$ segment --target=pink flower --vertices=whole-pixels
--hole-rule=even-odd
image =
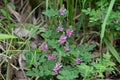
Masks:
[[[57,74],[58,74],[60,69],[62,68],[62,64],[61,63],[57,63],[54,67],[53,71]]]
[[[58,32],[63,31],[63,27],[62,26],[58,26],[57,30]]]
[[[47,55],[48,60],[56,60],[56,55],[52,54],[48,54],[50,55]]]
[[[46,43],[45,42],[41,44],[42,50],[45,51],[49,48],[48,47]]]
[[[84,61],[78,58],[76,58],[75,62],[76,60],[76,64],[79,64]]]
[[[60,43],[63,44],[66,42],[67,37],[63,34],[63,36],[62,34],[59,40]]]
[[[65,46],[64,48],[66,52],[69,51],[69,46]]]
[[[66,9],[62,7],[62,8],[59,9],[60,16],[61,14],[63,16],[65,13]]]
[[[73,30],[71,29],[67,29],[66,32],[67,36],[70,37],[72,36],[73,32]]]

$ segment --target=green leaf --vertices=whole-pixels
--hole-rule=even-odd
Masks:
[[[83,53],[88,52],[92,50],[93,50],[93,48],[97,45],[93,44],[89,45],[90,44],[84,44],[80,45],[81,46],[77,49],[81,52],[82,50]]]
[[[5,34],[0,34],[0,39],[7,39],[18,38],[16,36]]]
[[[58,40],[51,39],[47,39],[48,44],[50,47],[51,45],[53,49],[58,48],[59,44],[58,45]]]
[[[111,56],[108,52],[105,54],[103,54],[103,57],[108,60],[110,60]]]
[[[82,60],[86,63],[91,61],[92,58],[94,58],[94,55],[88,52],[84,53],[83,52],[80,56]]]
[[[35,75],[33,71],[29,71],[25,74],[28,76],[32,76]]]
[[[115,63],[111,61],[110,60],[111,56],[108,52],[105,54],[103,54],[103,58],[104,57],[102,61],[102,65],[107,66],[105,67],[111,67],[115,66]],[[106,68],[108,69],[110,68]]]
[[[10,19],[10,15],[8,14],[6,10],[2,9],[0,9],[0,12],[8,19]]]
[[[73,80],[77,78],[78,76],[78,72],[76,70],[69,66],[64,67],[66,66],[64,66],[62,70],[61,70],[59,75],[57,77],[58,79],[63,80]]]
[[[37,69],[36,68],[32,68],[32,70],[27,72],[26,75],[31,76],[39,76],[39,73]]]
[[[41,34],[42,37],[46,39],[46,38],[50,38],[51,34],[52,34],[52,30],[48,30],[50,31],[46,31],[45,33]]]
[[[107,69],[106,66],[103,65],[99,63],[94,63],[93,67],[94,66],[97,72],[98,69],[100,72],[103,72]]]
[[[77,66],[80,73],[80,74],[84,79],[85,80],[91,77],[93,72],[93,67],[87,65],[83,63],[80,63],[82,64]]]
[[[50,10],[46,10],[46,11],[42,13],[45,15],[49,17],[51,17],[59,15],[58,11],[53,9],[48,9]]]
[[[82,44],[84,45],[82,45],[77,49],[78,51],[78,57],[80,54],[80,58],[86,63],[90,61],[91,61],[91,59],[95,56],[88,51],[94,50],[92,49],[96,46],[94,45]]]

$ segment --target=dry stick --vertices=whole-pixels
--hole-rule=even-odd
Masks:
[[[39,79],[39,75],[38,78],[37,76],[35,80],[38,80]]]
[[[13,61],[14,60],[10,59],[8,61],[8,80],[11,80],[12,79],[13,71],[12,66],[10,65]]]
[[[4,76],[1,74],[1,73],[0,71],[0,76],[1,76],[3,80],[5,80]]]
[[[18,68],[14,65],[11,63],[10,65],[15,69],[18,71],[20,69]]]
[[[26,80],[28,80],[25,73],[23,68],[21,69],[23,74],[23,75]]]

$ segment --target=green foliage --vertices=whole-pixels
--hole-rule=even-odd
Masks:
[[[58,32],[54,30],[49,30],[44,33],[40,35],[47,40],[48,39],[58,39],[60,35],[61,34],[56,33]]]
[[[82,45],[80,45],[77,49],[77,54],[73,53],[74,54],[77,56],[75,57],[80,56],[81,59],[86,63],[88,63],[90,61],[92,61],[90,60],[94,57],[89,51],[93,50],[95,46],[93,43],[93,45],[91,44],[92,45],[84,44]]]
[[[94,59],[94,56],[90,53],[89,52],[87,53],[88,52],[81,54],[81,59],[84,60],[85,64],[86,63],[90,62],[93,57]],[[86,56],[87,56],[87,57],[86,58]]]
[[[56,77],[60,80],[76,80],[76,79],[78,76],[78,72],[73,68],[69,66],[64,66],[62,70],[61,70],[59,75]]]
[[[89,65],[85,64],[86,63],[80,63],[82,64],[77,66],[81,76],[83,77],[83,80],[89,80],[93,79],[97,77],[100,78],[104,78],[104,77],[103,73],[106,72],[110,72],[114,71],[113,67],[115,66],[115,62],[114,64],[111,60],[110,62],[111,56],[109,53],[107,53],[103,55],[103,59],[97,58],[96,62],[93,62]]]
[[[65,52],[64,47],[64,45],[59,44],[59,42],[58,41],[61,34],[62,33],[57,33],[59,32],[52,30],[50,30],[42,34],[42,36],[45,40],[48,45],[48,46],[52,51],[53,54],[57,54],[56,55],[58,59],[54,60],[56,61],[47,60],[46,57],[46,52],[41,51],[43,52],[38,53],[35,51],[34,50],[27,53],[26,52],[26,56],[27,60],[26,58],[28,64],[27,67],[31,67],[33,64],[35,67],[36,68],[32,68],[30,72],[29,70],[27,73],[28,76],[39,76],[43,78],[44,77],[55,75],[54,71],[53,73],[53,69],[54,67],[56,62],[60,62],[60,61],[64,60],[63,64],[69,64],[69,62],[75,66],[71,67],[70,65],[63,66],[63,67],[59,73],[59,75],[57,77],[58,79],[63,80],[74,80],[79,77],[78,76],[79,71],[77,70],[76,65],[74,58],[78,57],[83,60],[85,64],[89,63],[90,62],[93,57],[94,59],[94,56],[89,52],[96,46],[94,45],[83,44],[79,46],[77,46],[73,44],[69,44],[70,50],[67,52]],[[70,43],[68,42],[72,40],[70,40],[65,44]],[[70,75],[72,76],[67,76]],[[71,38],[67,38],[69,39]],[[39,73],[41,74],[38,74]]]
[[[76,80],[76,77],[77,79],[80,72],[80,74],[83,78],[83,80],[90,80],[96,78],[104,78],[104,77],[103,73],[106,72],[110,72],[114,71],[113,67],[115,66],[115,62],[114,64],[111,60],[110,62],[111,56],[109,53],[107,53],[103,55],[103,59],[97,58],[95,62],[90,62],[93,57],[94,59],[94,56],[88,52],[91,50],[95,47],[94,45],[90,45],[84,44],[85,45],[80,45],[82,46],[78,48],[78,50],[81,49],[86,49],[86,51],[82,51],[86,53],[81,53],[80,56],[80,57],[83,61],[80,65],[76,65],[74,59],[73,61],[74,56],[72,53],[73,57],[69,55],[63,56],[62,50],[61,53],[62,53],[61,55],[54,51],[53,53],[54,53],[59,56],[57,60],[53,61],[54,60],[47,60],[46,57],[46,53],[44,52],[36,52],[36,50],[31,51],[26,53],[26,58],[28,65],[27,63],[26,68],[33,66],[36,66],[33,68],[31,68],[31,70],[27,72],[27,75],[30,76],[40,76],[41,78],[48,79],[48,78],[46,77],[51,76],[50,79],[53,75],[57,75],[53,72],[53,69],[57,61],[60,61],[63,60],[65,61],[62,63],[67,65],[64,65],[57,76],[58,79],[61,80]],[[71,61],[71,64],[73,64],[73,66],[68,65]],[[59,60],[59,57],[62,59]],[[75,46],[72,47],[75,48]],[[84,54],[84,56],[82,55]]]
[[[111,55],[108,53],[107,53],[103,55],[103,59],[101,60],[102,59],[97,59],[96,62],[93,62],[92,65],[94,68],[96,72],[97,73],[98,73],[97,77],[99,77],[103,78],[104,77],[103,72],[110,72],[114,70],[113,67],[114,65],[115,67],[115,62],[114,64],[111,60],[110,62]]]
[[[85,9],[87,10],[84,9],[81,11],[88,15],[89,13],[90,19],[89,17],[90,21],[90,22],[94,22],[99,20],[99,15],[100,11],[98,10],[93,9],[89,8]]]
[[[5,19],[10,19],[10,15],[8,13],[5,9],[0,9],[0,12],[7,18]]]
[[[43,12],[42,13],[48,17],[59,17],[60,15],[58,11],[59,10],[53,9],[49,9]],[[68,15],[68,11],[65,11],[65,13],[64,17],[66,17]]]
[[[43,14],[49,17],[59,16],[57,15],[59,15],[58,10],[51,9],[49,10],[45,10],[47,11],[43,12]]]
[[[77,66],[81,76],[83,77],[83,80],[91,80],[93,76],[92,77],[93,71],[93,67],[85,64],[84,63],[80,63],[82,64]]]
[[[86,63],[88,63],[90,60],[91,62],[91,60],[94,56],[89,52],[94,49],[95,45],[94,44],[88,45],[90,44],[83,44],[81,45],[76,48],[76,46],[75,45],[71,45],[71,50],[67,53],[69,53],[75,56],[75,57],[79,57],[78,56]]]
[[[44,77],[45,77],[45,75],[47,80],[47,76],[53,75],[54,75],[53,68],[56,62],[51,60],[46,60],[45,53],[39,53],[35,52],[35,50],[31,51],[26,53],[26,57],[27,63],[26,68],[33,66],[36,66],[30,70],[32,71],[29,71],[25,74],[28,76],[35,76],[38,77],[36,76]]]

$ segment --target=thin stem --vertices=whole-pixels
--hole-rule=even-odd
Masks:
[[[1,73],[0,71],[0,76],[1,76],[3,80],[5,80],[4,76],[1,74]]]

